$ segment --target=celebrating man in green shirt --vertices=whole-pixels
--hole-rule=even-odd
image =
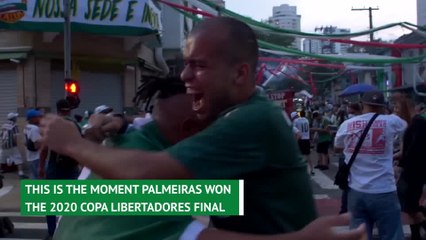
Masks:
[[[145,85],[137,94],[145,98],[144,102],[150,101],[153,95],[157,95],[155,107],[154,121],[145,125],[142,129],[112,138],[114,147],[126,149],[139,149],[153,151],[160,151],[165,149],[199,130],[202,126],[191,120],[193,116],[191,105],[191,97],[184,94],[186,90],[179,78],[155,79],[144,79]],[[181,239],[183,235],[192,234],[191,227],[195,224],[191,217],[157,217],[135,216],[88,216],[74,217],[64,216],[60,222],[54,238],[59,240],[86,239],[100,239],[104,240],[125,239],[166,239],[170,240]],[[321,238],[328,233],[333,234],[329,228],[331,223],[323,223],[324,219],[315,222],[304,230],[293,234],[273,235],[265,239],[303,239],[304,235],[311,239],[312,227],[321,224]],[[221,234],[221,238],[243,239],[247,240],[261,238],[259,236],[217,231],[204,233],[203,237],[213,238]],[[103,135],[92,128],[92,132],[88,131],[85,137],[92,139]],[[103,126],[105,131],[112,132],[113,121]],[[342,234],[335,234],[326,239],[334,239]],[[88,179],[98,178],[93,174],[89,174]],[[338,217],[344,222],[346,217]],[[82,172],[90,172],[85,168]]]
[[[182,74],[188,93],[193,97],[192,108],[198,118],[212,122],[209,127],[195,135],[180,142],[164,151],[149,151],[126,150],[107,148],[83,139],[67,122],[53,116],[45,118],[42,125],[45,144],[54,150],[71,156],[104,178],[127,179],[186,179],[190,178],[221,179],[232,178],[245,180],[245,216],[222,218],[212,218],[213,226],[222,229],[249,233],[270,234],[292,232],[301,229],[315,218],[315,213],[310,183],[305,164],[299,153],[289,124],[279,108],[256,92],[255,77],[258,55],[258,46],[254,32],[245,24],[231,18],[213,18],[200,23],[192,32],[185,47],[185,68]]]

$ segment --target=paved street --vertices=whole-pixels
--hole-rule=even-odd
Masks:
[[[47,235],[47,229],[44,217],[24,217],[20,216],[19,180],[16,174],[8,173],[5,176],[5,186],[0,191],[0,216],[10,216],[15,225],[16,232],[2,239],[14,239],[18,240],[29,239],[41,239]],[[322,216],[337,214],[340,208],[340,191],[333,183],[334,174],[337,172],[337,158],[332,158],[330,169],[325,171],[315,170],[316,175],[312,177],[312,181],[318,213]],[[407,237],[410,232],[408,225],[404,225],[404,231]]]
[[[3,175],[5,176],[4,183],[4,187],[0,191],[0,216],[2,217],[9,216],[14,223],[15,231],[13,234],[7,234],[5,238],[1,238],[2,240],[13,239],[25,240],[26,239],[42,239],[47,236],[47,227],[46,222],[44,217],[29,217],[20,215],[20,196],[19,191],[20,189],[19,184],[20,182],[16,174],[8,173]]]
[[[315,176],[312,177],[312,181],[314,193],[314,197],[316,201],[317,210],[320,216],[325,216],[329,215],[338,214],[340,210],[341,200],[341,191],[338,187],[334,185],[334,177],[337,171],[338,167],[338,157],[331,157],[330,169],[325,171],[315,170]],[[404,222],[403,230],[404,228],[404,233],[407,238],[410,236],[410,232],[409,223],[405,214],[401,214]],[[314,154],[312,159],[316,160],[316,156]],[[375,235],[377,232],[375,229]]]

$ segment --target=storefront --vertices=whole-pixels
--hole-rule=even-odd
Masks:
[[[72,65],[78,67],[72,71],[72,77],[80,82],[80,107],[73,112],[80,115],[86,110],[93,110],[96,106],[104,104],[112,107],[117,111],[126,111],[132,108],[132,101],[140,80],[142,70],[137,60],[142,58],[146,65],[158,68],[153,48],[159,46],[159,37],[158,32],[162,32],[161,10],[158,4],[152,0],[122,1],[107,4],[85,0],[71,0],[72,50]],[[28,108],[44,108],[48,111],[55,111],[55,102],[59,99],[64,97],[64,67],[63,62],[64,50],[63,19],[61,14],[63,2],[54,0],[32,1],[10,0],[8,4],[8,11],[1,11],[2,3],[0,3],[0,122],[9,111],[18,111],[22,117]],[[4,55],[1,49],[28,48],[24,56]],[[99,4],[102,11],[96,12],[94,4]],[[85,16],[89,11],[92,16]]]
[[[17,111],[17,69],[16,65],[11,65],[13,64],[8,63],[9,59],[6,61],[0,59],[0,122],[6,120],[7,113]]]

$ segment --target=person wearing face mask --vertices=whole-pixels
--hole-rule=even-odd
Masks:
[[[348,119],[350,119],[356,116],[361,115],[362,111],[361,105],[357,103],[351,103],[353,104],[349,104],[347,108],[348,115]],[[347,213],[348,211],[347,206],[347,202],[348,190],[342,190],[341,203],[341,207],[339,213],[340,214]],[[342,152],[339,157],[339,165],[343,164],[345,159],[345,156]]]

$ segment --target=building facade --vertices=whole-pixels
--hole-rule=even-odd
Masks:
[[[306,52],[316,54],[344,54],[348,52],[348,50],[351,46],[350,44],[342,43],[337,43],[333,42],[314,39],[304,39],[303,44],[303,51]],[[328,26],[322,27],[315,28],[315,32],[326,35],[339,34],[348,34],[351,32],[350,29],[342,28],[338,28],[334,26]]]
[[[417,0],[417,25],[422,26],[426,26],[426,0]]]
[[[314,54],[318,54],[322,53],[322,41],[315,39],[304,39],[303,42],[303,51],[306,52]]]
[[[104,104],[113,107],[115,111],[132,113],[136,111],[132,100],[140,83],[141,76],[156,74],[161,71],[161,66],[157,66],[159,61],[157,51],[155,47],[158,42],[158,34],[151,34],[145,35],[137,33],[137,36],[107,35],[96,32],[92,34],[76,30],[72,35],[72,77],[77,80],[80,86],[80,107],[74,110],[74,114],[82,114],[86,110],[93,110],[96,106]],[[49,112],[55,112],[55,102],[65,96],[64,83],[64,35],[59,31],[36,31],[16,30],[12,22],[4,22],[0,21],[0,122],[4,121],[8,112],[18,112],[21,116],[25,116],[25,112],[31,108],[39,108]],[[139,2],[133,7],[145,7],[141,4],[146,2],[146,11],[151,15],[145,19],[153,20],[157,19],[152,9],[152,3],[148,0]],[[36,22],[32,22],[24,17],[21,24],[15,27],[30,26],[34,28],[43,27]],[[122,12],[123,8],[116,12],[118,19],[121,14],[124,20],[126,12]],[[108,29],[107,25],[92,28],[97,31]],[[53,19],[50,26],[55,26],[55,21],[60,21],[60,16],[56,19]],[[29,2],[28,9],[33,7],[34,2]],[[29,18],[34,14],[24,15]],[[128,28],[130,30],[138,30],[135,28]],[[64,26],[60,22],[58,26]]]
[[[297,15],[297,7],[295,6],[291,6],[287,4],[281,4],[283,5],[273,7],[273,13],[272,17],[269,18],[269,23],[275,25],[280,28],[301,31],[301,15]],[[301,48],[301,40],[300,38],[296,38],[292,45],[292,47],[293,47],[300,50]]]

